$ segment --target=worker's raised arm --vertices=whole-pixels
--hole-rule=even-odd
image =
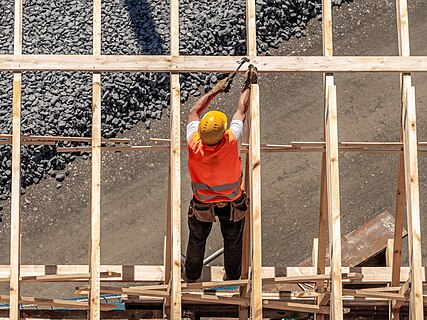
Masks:
[[[258,76],[256,67],[255,69],[251,64],[245,74],[244,85],[240,96],[238,101],[237,110],[232,119],[235,120],[241,120],[243,123],[245,120],[247,111],[249,107],[250,101],[250,85],[253,83],[257,83]]]
[[[251,93],[250,87],[246,86],[245,86],[242,91],[239,98],[237,106],[237,110],[235,114],[233,116],[232,120],[240,120],[244,122],[246,117],[246,113],[249,107],[250,95],[250,91]]]
[[[221,80],[213,89],[196,101],[196,102],[192,107],[189,112],[188,117],[188,123],[192,121],[196,121],[200,120],[200,116],[202,112],[206,109],[214,97],[219,93],[223,92],[228,89],[231,84],[231,82],[229,78],[224,78],[226,79]]]

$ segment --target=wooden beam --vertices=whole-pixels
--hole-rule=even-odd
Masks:
[[[249,153],[251,174],[250,179],[251,233],[252,240],[251,243],[252,252],[251,275],[251,311],[252,319],[262,319],[262,284],[261,280],[262,264],[262,251],[261,208],[261,169],[260,146],[260,124],[259,101],[259,84],[251,84],[250,110],[251,124],[250,145]]]
[[[170,117],[171,121],[170,130],[170,165],[171,171],[170,188],[171,196],[170,200],[171,210],[171,236],[170,240],[171,252],[171,275],[170,284],[171,288],[170,315],[170,319],[180,319],[182,311],[181,300],[181,164],[180,153],[181,149],[180,136],[180,82],[178,73],[170,73]],[[170,15],[171,55],[174,57],[179,56],[179,0],[170,0]]]
[[[329,312],[328,307],[300,303],[290,302],[275,301],[267,300],[263,300],[263,304],[264,308],[276,309],[281,310],[285,310],[299,312],[315,313],[328,314]]]
[[[236,68],[236,61],[241,57],[233,56],[184,56],[138,55],[134,56],[128,55],[103,55],[99,56],[81,55],[0,55],[0,71],[22,72],[27,71],[74,71],[97,72],[234,72]],[[252,63],[257,66],[259,72],[346,72],[427,72],[427,57],[423,56],[400,57],[396,56],[344,56],[340,57],[302,56],[248,56]]]
[[[332,318],[338,320],[343,319],[342,304],[342,289],[341,266],[341,242],[340,219],[339,179],[338,156],[338,143],[337,120],[336,93],[336,86],[327,86],[327,92],[328,102],[325,112],[326,134],[327,189],[328,196],[329,246],[329,255],[331,258],[331,272],[332,276],[331,283],[331,308],[330,312]]]
[[[390,292],[366,291],[362,289],[343,289],[343,295],[347,295],[355,297],[359,297],[372,298],[380,299],[404,301],[406,300],[405,296],[403,294]]]
[[[401,234],[403,229],[406,192],[405,165],[405,158],[403,152],[399,157],[398,172],[397,185],[396,202],[395,229],[393,255],[393,272],[391,286],[399,286],[399,274],[401,262],[402,246],[402,241]],[[410,55],[409,31],[407,1],[405,0],[396,0],[396,7],[397,27],[399,56],[409,57]],[[405,93],[412,84],[411,75],[402,73],[400,75],[400,83],[401,111],[403,113],[404,107],[403,102]],[[392,308],[392,319],[399,320],[399,308]],[[404,125],[401,119],[400,130],[400,140],[403,141],[404,137]]]
[[[63,141],[86,142],[91,142],[92,137],[82,137],[60,136],[51,136],[29,135],[21,135],[21,141]],[[102,138],[102,142],[107,143],[130,143],[130,139],[126,138]],[[0,134],[0,139],[3,139],[7,141],[11,141],[12,135],[10,134]]]
[[[101,272],[116,272],[122,275],[115,277],[103,278],[102,282],[121,282],[156,283],[163,282],[164,278],[164,265],[101,265]],[[364,277],[356,282],[354,278],[348,279],[343,278],[343,283],[354,282],[365,284],[388,284],[391,280],[392,268],[388,267],[342,267],[341,272],[345,275],[350,275],[358,273]],[[88,273],[89,269],[88,265],[21,265],[21,274],[23,277],[28,276],[63,275],[81,273]],[[263,267],[262,270],[263,279],[270,279],[275,277],[279,274],[287,277],[294,276],[317,276],[316,268],[310,267],[281,267]],[[221,281],[224,273],[223,266],[209,266],[204,269],[203,275],[202,281]],[[0,278],[10,277],[10,265],[0,265]],[[410,271],[410,267],[401,267],[400,282],[404,282],[408,279]],[[422,282],[426,282],[426,268],[422,267]],[[330,271],[328,266],[324,273],[329,275]]]
[[[13,95],[12,118],[12,175],[11,198],[11,229],[10,252],[10,281],[9,285],[10,303],[10,307],[9,316],[11,320],[18,320],[20,316],[19,311],[20,281],[19,283],[21,263],[21,171],[21,108],[22,86],[22,74],[16,71],[13,75]],[[14,23],[14,53],[17,57],[22,54],[22,14],[23,16],[22,0],[15,0]]]
[[[19,297],[19,304],[30,305],[47,306],[61,308],[75,308],[87,310],[89,306],[87,302],[81,302],[69,300],[54,299],[50,299],[30,297]],[[101,304],[100,307],[102,311],[109,311],[115,309],[117,306],[113,304]],[[0,295],[0,303],[9,303],[10,301],[9,296],[5,295]]]
[[[411,270],[411,283],[410,306],[410,310],[412,314],[412,320],[420,320],[424,319],[422,277],[422,261],[421,238],[420,220],[419,199],[418,171],[417,148],[417,137],[415,107],[415,89],[411,87],[406,90],[404,97],[404,108],[402,114],[403,131],[404,153],[405,170],[406,200],[408,231],[409,257],[409,262]]]
[[[91,184],[90,229],[89,262],[90,282],[89,307],[90,305],[89,316],[89,320],[100,320],[100,253],[101,207],[101,99],[101,73],[93,73],[92,88],[93,92],[92,103],[92,157]],[[101,56],[101,0],[93,0],[93,56]]]

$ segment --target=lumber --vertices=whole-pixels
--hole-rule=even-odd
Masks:
[[[75,308],[87,310],[89,306],[87,302],[81,302],[69,300],[54,299],[50,299],[30,297],[19,297],[19,304],[27,304],[43,306],[47,306],[61,308]],[[113,304],[101,304],[100,306],[101,310],[106,311],[112,310],[117,307]],[[0,295],[0,303],[9,303],[10,299],[8,295]]]
[[[249,306],[249,302],[247,299],[239,297],[228,297],[212,295],[198,294],[183,293],[182,296],[182,300],[185,301],[192,301],[206,303],[213,303],[220,304],[235,305],[245,307]]]
[[[403,133],[404,150],[406,201],[408,230],[409,260],[409,264],[411,269],[411,283],[410,308],[413,320],[424,319],[422,279],[422,260],[421,239],[420,220],[419,197],[418,172],[417,150],[416,145],[417,138],[415,108],[415,91],[413,86],[406,90],[404,97],[404,108],[402,113]]]
[[[326,150],[327,188],[329,232],[329,254],[331,261],[331,272],[332,276],[331,283],[330,313],[332,318],[337,319],[343,319],[342,304],[342,289],[341,266],[341,242],[340,219],[339,179],[338,156],[338,143],[337,120],[336,93],[336,87],[333,85],[328,85],[327,90],[327,106],[325,111],[326,131]]]
[[[170,200],[171,210],[171,236],[169,244],[171,247],[171,273],[170,284],[171,288],[170,307],[170,318],[175,319],[180,319],[182,310],[181,301],[181,170],[181,162],[180,153],[181,149],[180,136],[180,86],[179,73],[171,73],[170,76],[170,134],[170,161],[171,175],[170,184],[171,196]],[[170,0],[170,16],[171,56],[179,56],[179,0]]]
[[[21,135],[21,141],[62,141],[85,142],[91,142],[92,137],[83,137],[61,136],[51,136],[29,135]],[[126,138],[102,138],[101,141],[107,143],[130,143],[130,139]],[[0,134],[0,139],[8,141],[11,141],[12,135],[10,134]]]
[[[362,289],[343,289],[343,295],[348,295],[356,297],[360,297],[371,298],[381,299],[405,301],[406,299],[404,295],[399,293],[387,292],[365,291]]]
[[[81,55],[0,55],[0,71],[22,72],[27,71],[74,71],[97,72],[179,72],[183,73],[192,72],[222,72],[227,73],[234,72],[236,68],[236,61],[241,57],[237,56],[181,56],[159,55],[103,55],[97,56]],[[260,72],[319,72],[323,73],[342,72],[423,72],[427,72],[427,57],[421,56],[402,57],[398,56],[336,56],[332,57],[310,56],[247,56]]]
[[[320,306],[300,303],[290,302],[275,301],[267,300],[263,300],[263,307],[266,308],[282,310],[286,310],[299,312],[320,313],[325,314],[329,314],[329,308],[327,307]]]
[[[391,286],[397,286],[399,283],[399,270],[401,262],[402,242],[400,235],[403,228],[406,192],[405,157],[403,153],[399,157],[397,185],[396,202],[396,213],[395,220],[396,227],[394,239],[393,270]],[[397,28],[398,40],[399,56],[410,57],[408,6],[406,0],[396,0],[396,6]],[[400,73],[400,80],[401,113],[404,113],[404,96],[410,87],[412,82],[411,75],[406,73]],[[401,119],[400,128],[400,140],[404,142],[404,124]],[[399,320],[399,308],[393,308],[392,313],[392,318]]]
[[[22,87],[22,74],[16,71],[13,75],[12,122],[12,175],[11,198],[11,219],[10,258],[10,280],[9,284],[10,306],[9,316],[11,320],[19,320],[20,275],[21,261],[21,166],[21,109]],[[22,34],[23,6],[22,0],[15,0],[14,9],[14,55],[22,55]]]
[[[250,114],[251,120],[249,153],[250,163],[250,184],[251,228],[251,233],[252,239],[251,244],[252,252],[251,275],[251,312],[253,319],[262,319],[262,284],[261,280],[262,264],[262,247],[261,240],[262,236],[261,225],[261,170],[260,147],[260,135],[259,88],[258,84],[251,84],[250,109]]]
[[[92,159],[91,184],[90,229],[89,260],[90,271],[89,314],[89,320],[100,320],[100,261],[101,241],[100,237],[101,223],[101,96],[101,73],[93,72],[92,88],[93,92],[92,103]],[[101,0],[93,0],[93,55],[98,57],[101,53]]]
[[[114,277],[102,278],[102,282],[127,282],[150,283],[162,283],[164,278],[164,265],[101,265],[101,271],[107,271],[120,273],[120,276]],[[343,278],[343,284],[352,281],[363,284],[386,284],[391,281],[392,267],[341,267],[342,274],[351,275],[353,279],[347,279]],[[52,274],[63,275],[81,273],[88,273],[89,269],[88,265],[21,265],[21,276],[47,275]],[[296,266],[288,267],[276,266],[278,267],[262,267],[262,279],[267,279],[274,278],[278,275],[286,277],[295,276],[317,276],[316,268],[311,267],[300,267]],[[223,266],[208,266],[204,268],[202,281],[221,281],[224,273]],[[0,278],[10,277],[10,265],[0,265]],[[401,267],[400,282],[404,282],[408,279],[410,271],[410,267]],[[422,267],[422,281],[425,282],[426,267]],[[352,276],[356,274],[360,274],[364,277],[357,281]],[[330,271],[330,267],[325,267],[325,274],[329,275]]]

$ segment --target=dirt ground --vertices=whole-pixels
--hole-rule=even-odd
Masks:
[[[103,264],[162,264],[166,221],[168,152],[135,152],[131,153],[103,153],[101,260]],[[262,218],[263,266],[293,266],[310,256],[312,240],[317,234],[318,227],[321,154],[274,153],[262,155]],[[68,167],[69,174],[62,189],[57,190],[54,179],[49,179],[29,189],[23,197],[22,228],[22,264],[86,264],[88,260],[90,162],[79,158]],[[293,141],[321,141],[323,128],[322,74],[299,73],[295,74],[263,74],[260,78],[261,106],[261,143],[289,143]],[[337,74],[339,141],[398,141],[400,119],[399,74],[374,73],[344,74]],[[394,212],[398,157],[394,155],[340,153],[341,226],[343,235],[385,210]],[[394,1],[355,0],[352,4],[334,8],[334,55],[398,55]],[[408,3],[412,55],[427,55],[426,23],[427,1],[413,0]],[[274,52],[275,55],[321,55],[321,23],[316,20],[309,25],[308,37],[299,40],[293,39]],[[427,74],[413,75],[416,94],[419,141],[427,141]],[[150,137],[169,137],[169,120],[165,115],[161,121],[154,123],[150,132],[141,126],[123,135],[132,139],[133,144],[148,144]],[[425,249],[427,226],[424,211],[427,207],[427,160],[424,155],[419,155],[420,202],[423,245]],[[185,252],[187,237],[186,212],[191,195],[185,150],[182,155],[182,247]],[[0,226],[0,264],[9,264],[10,205],[5,203],[4,221]],[[232,91],[217,98],[211,105],[232,115],[236,106],[241,78],[237,78]],[[36,289],[39,296],[72,296],[72,286],[65,292],[52,285],[25,285],[21,286],[24,294],[30,294]],[[222,247],[219,227],[215,226],[208,243],[207,255]],[[181,136],[185,138],[185,120],[191,101],[182,106]],[[427,254],[424,249],[423,260],[426,265]],[[0,289],[7,293],[7,286]]]

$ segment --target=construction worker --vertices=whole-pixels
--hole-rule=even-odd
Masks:
[[[200,116],[217,94],[228,91],[232,81],[230,78],[223,79],[209,92],[202,97],[193,105],[188,114],[187,137],[189,155],[188,162],[193,192],[193,198],[190,203],[188,215],[189,238],[183,276],[185,281],[194,282],[200,278],[203,266],[206,242],[217,216],[218,217],[224,242],[224,261],[225,271],[224,280],[235,280],[240,278],[241,270],[242,239],[245,215],[248,209],[248,199],[243,189],[243,177],[241,161],[239,153],[243,131],[243,126],[249,105],[250,91],[250,84],[257,82],[257,70],[251,66],[246,73],[243,88],[238,101],[237,110],[232,119],[229,130],[227,127],[227,118],[225,114],[219,111],[209,111],[200,120]]]

